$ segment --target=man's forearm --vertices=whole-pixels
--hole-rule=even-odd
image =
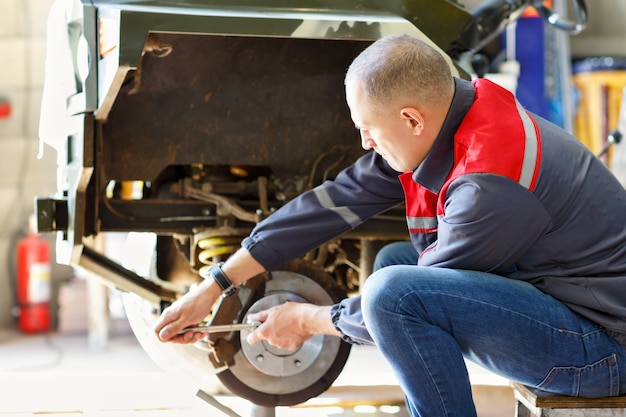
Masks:
[[[313,334],[323,334],[336,336],[340,336],[340,334],[333,325],[331,318],[331,306],[318,306],[310,304],[304,304],[302,305],[304,324],[303,322],[303,327]]]
[[[265,269],[261,264],[257,262],[245,248],[241,248],[236,253],[229,257],[222,267],[222,269],[232,283],[236,286],[265,271]]]

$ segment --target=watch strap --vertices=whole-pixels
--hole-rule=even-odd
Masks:
[[[222,290],[224,296],[229,296],[233,295],[235,291],[235,287],[226,275],[222,269],[223,262],[213,265],[207,270],[207,274],[209,274]]]

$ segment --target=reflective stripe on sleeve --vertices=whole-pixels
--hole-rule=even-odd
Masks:
[[[322,184],[321,186],[314,188],[314,192],[321,206],[327,209],[331,210],[337,214],[348,224],[353,228],[359,225],[362,221],[359,216],[347,207],[336,207],[332,199]]]
[[[519,181],[520,185],[521,185],[528,189],[531,187],[535,173],[538,160],[538,140],[534,125],[531,119],[521,104],[516,99],[516,106],[522,122],[525,133],[525,147],[522,168]]]

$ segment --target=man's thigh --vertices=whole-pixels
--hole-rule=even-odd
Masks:
[[[378,252],[374,261],[373,270],[375,271],[384,267],[394,265],[417,265],[419,255],[410,241],[398,241],[386,245]]]
[[[615,395],[626,392],[626,351],[599,326],[570,310],[567,306],[528,283],[481,272],[427,267],[397,265],[385,268],[372,275],[367,285],[367,292],[378,291],[386,293],[385,302],[409,319],[421,320],[442,329],[453,337],[466,358],[509,379],[546,390],[563,394],[593,397]],[[416,343],[419,343],[419,335],[415,335]]]

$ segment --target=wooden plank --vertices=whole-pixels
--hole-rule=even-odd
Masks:
[[[554,409],[559,408],[568,408],[572,409],[577,408],[626,408],[626,395],[614,397],[591,398],[573,397],[547,393],[542,391],[532,389],[524,385],[516,383],[511,383],[516,396],[520,396],[534,407]]]

